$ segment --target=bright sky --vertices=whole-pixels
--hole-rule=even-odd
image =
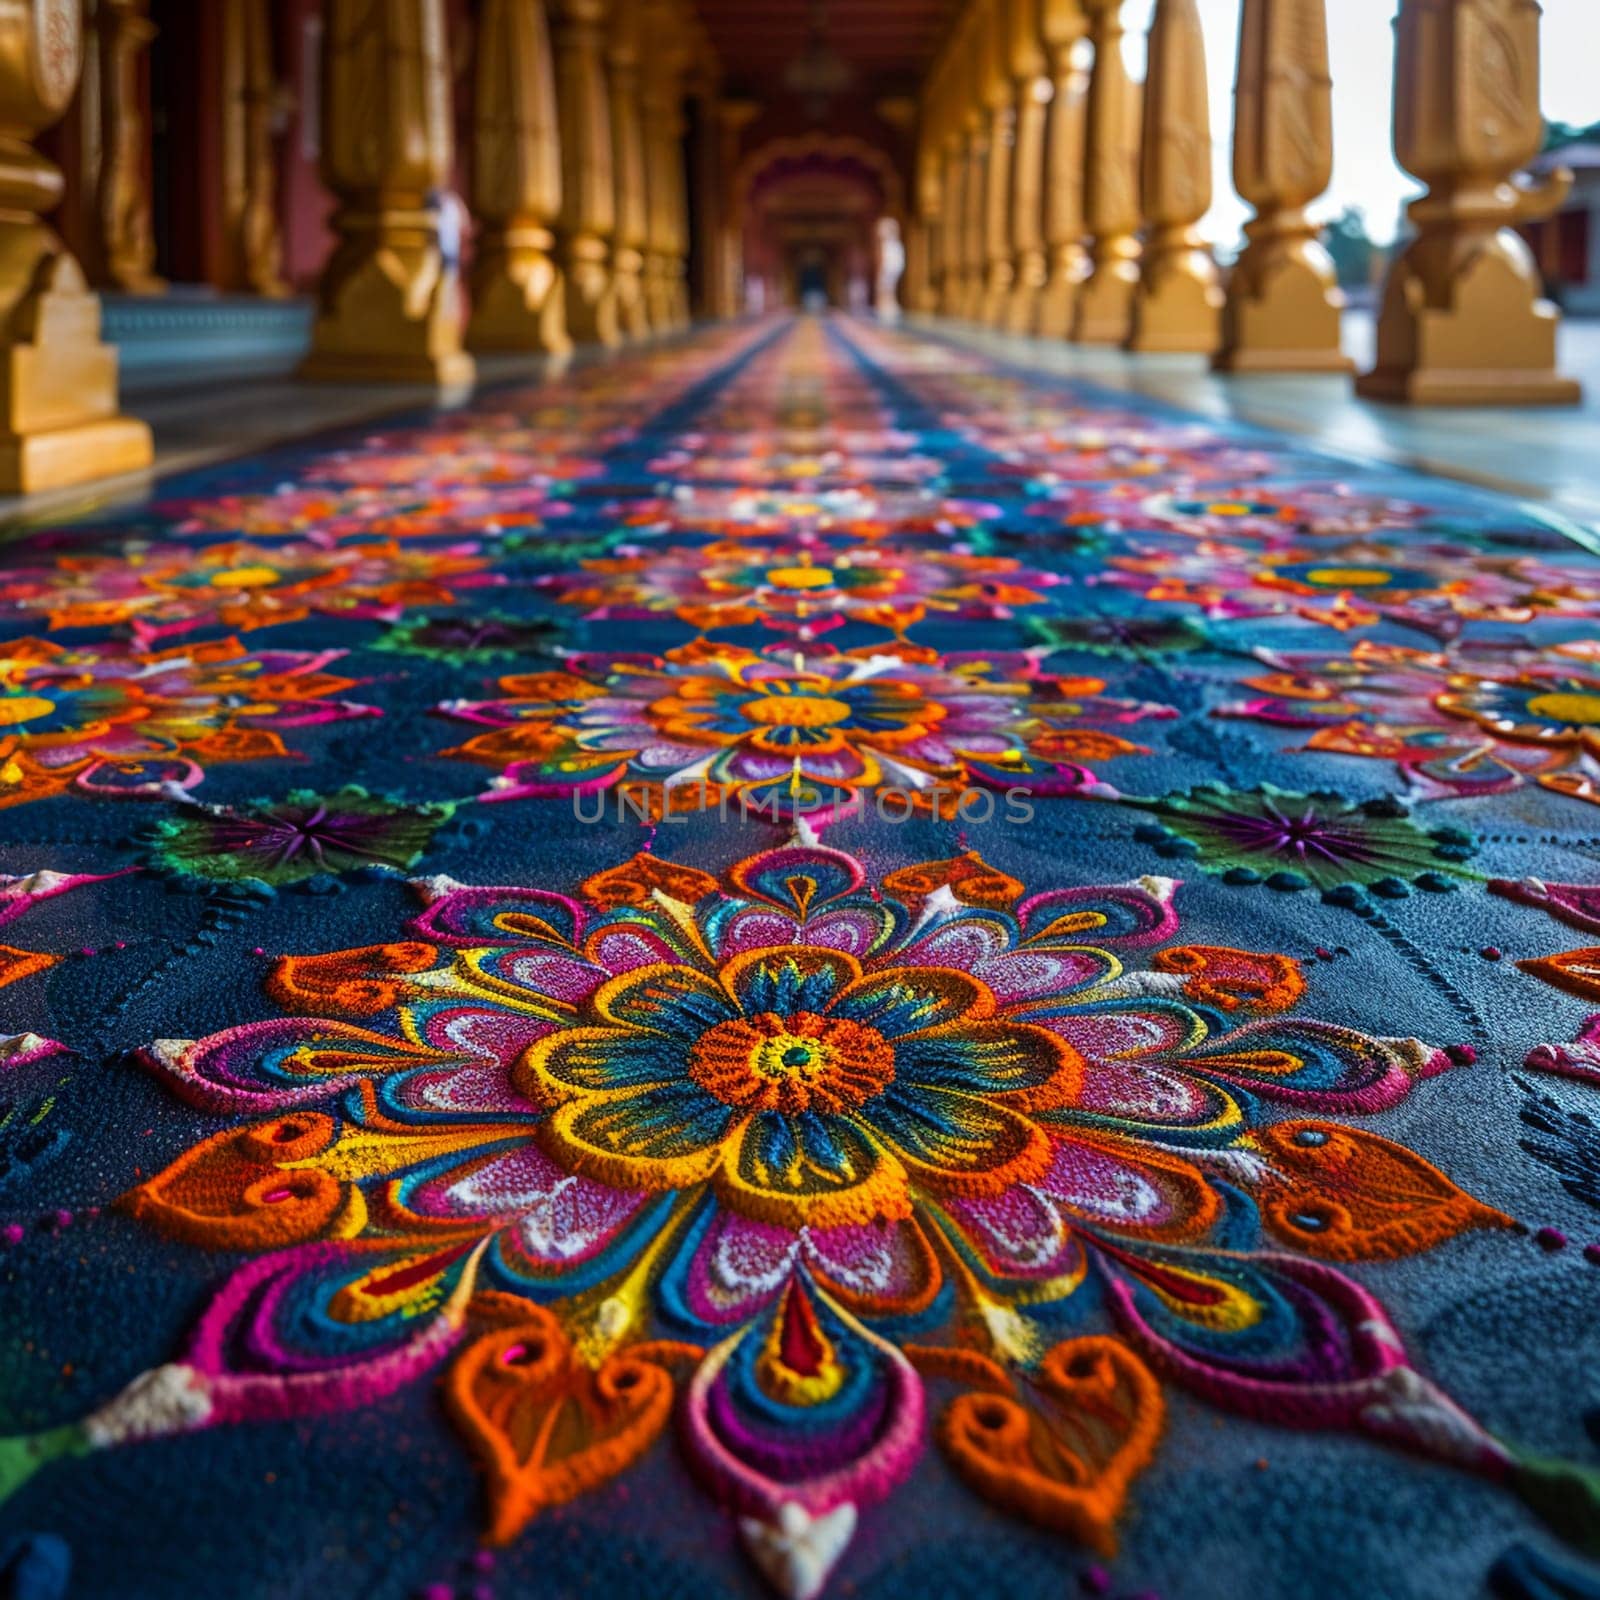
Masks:
[[[1392,239],[1402,202],[1420,189],[1394,162],[1390,142],[1393,0],[1332,0],[1328,7],[1330,66],[1333,80],[1334,168],[1329,190],[1310,212],[1318,220],[1339,214],[1348,204],[1363,208],[1373,238]],[[1600,86],[1595,69],[1600,57],[1600,4],[1595,0],[1544,0],[1541,61],[1543,110],[1551,120],[1582,124],[1600,121]],[[1230,171],[1232,94],[1240,0],[1198,0],[1206,37],[1214,143],[1215,201],[1201,228],[1211,240],[1232,247],[1251,211],[1232,190]],[[1143,77],[1144,37],[1155,0],[1127,0],[1124,11],[1129,68]]]

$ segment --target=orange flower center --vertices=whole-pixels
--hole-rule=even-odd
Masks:
[[[848,720],[853,712],[846,702],[831,697],[784,693],[764,695],[743,705],[742,713],[750,721],[761,725],[811,728],[829,726]]]
[[[786,1017],[765,1012],[715,1025],[695,1042],[689,1062],[689,1076],[725,1104],[752,1111],[841,1113],[858,1107],[882,1092],[894,1078],[893,1046],[875,1029],[849,1020],[801,1012]]]

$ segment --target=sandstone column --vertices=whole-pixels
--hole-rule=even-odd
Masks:
[[[1141,147],[1141,208],[1148,227],[1128,348],[1140,351],[1215,352],[1221,339],[1220,318],[1224,298],[1214,258],[1196,228],[1210,206],[1212,150],[1204,46],[1197,0],[1158,0],[1149,33]]]
[[[604,65],[604,0],[556,0],[555,19],[556,73],[562,181],[562,204],[559,227],[559,258],[565,274],[567,331],[578,341],[614,346],[621,341],[611,264],[611,245],[616,221],[610,119]]]
[[[1234,186],[1258,213],[1245,227],[1246,247],[1230,273],[1223,319],[1223,344],[1212,364],[1223,371],[1347,371],[1352,363],[1340,351],[1340,315],[1343,304],[1332,263],[1304,209],[1328,186],[1332,164],[1331,83],[1328,70],[1325,0],[1243,0],[1236,78],[1233,168]]]
[[[688,322],[682,300],[683,255],[686,242],[682,138],[685,127],[680,103],[681,52],[670,13],[660,8],[653,12],[644,64],[643,97],[647,178],[647,247],[644,271],[644,289],[650,327],[658,332],[680,328]]]
[[[720,87],[710,62],[701,62],[695,72],[691,95],[695,108],[690,150],[694,180],[692,188],[693,222],[688,235],[698,241],[692,297],[707,317],[723,317],[723,287],[726,281],[724,215],[726,208],[726,190],[720,156],[721,137],[719,127]]]
[[[907,309],[927,315],[938,312],[944,267],[942,249],[944,226],[944,214],[942,128],[943,124],[945,63],[940,59],[930,73],[919,107],[913,202],[915,209],[920,265],[912,264],[912,241],[908,240],[907,284]]]
[[[952,109],[948,128],[942,139],[943,202],[940,229],[940,251],[939,311],[948,318],[962,315],[965,284],[965,222],[966,206],[965,183],[966,177],[964,132],[959,112]]]
[[[412,381],[454,386],[470,381],[475,367],[462,347],[457,273],[442,253],[436,197],[451,180],[452,137],[442,0],[328,0],[324,12],[321,170],[338,203],[332,223],[339,238],[319,285],[311,352],[300,368],[303,377],[341,381]]]
[[[964,274],[961,315],[967,320],[980,321],[987,273],[987,237],[986,232],[988,189],[989,117],[982,95],[982,38],[981,17],[974,12],[974,28],[969,41],[973,53],[966,68],[972,79],[964,118],[965,140],[964,226],[963,249]]]
[[[1555,178],[1538,189],[1516,186],[1513,175],[1539,150],[1544,132],[1539,106],[1539,7],[1535,0],[1403,0],[1396,22],[1394,143],[1399,163],[1429,187],[1408,209],[1418,233],[1390,268],[1379,318],[1376,367],[1356,381],[1358,393],[1372,398],[1423,403],[1492,404],[1573,403],[1581,397],[1578,384],[1555,373],[1556,308],[1544,300],[1534,258],[1511,226],[1550,213],[1564,198],[1570,179]]]
[[[557,108],[546,17],[542,0],[484,0],[477,27],[474,75],[472,202],[479,229],[471,276],[472,311],[466,339],[471,349],[563,354],[571,348],[566,328],[565,282],[551,255],[555,243],[551,228],[561,209],[561,170]]]
[[[100,159],[95,199],[99,259],[90,266],[97,283],[131,293],[146,294],[163,291],[167,285],[155,272],[155,250],[146,169],[149,135],[139,93],[140,59],[157,33],[147,14],[147,0],[99,0],[94,12],[98,47],[100,123]]]
[[[751,101],[720,99],[717,107],[721,179],[726,200],[726,213],[721,220],[724,242],[721,316],[741,316],[745,310],[744,218],[739,208],[742,197],[734,191],[734,178],[738,169],[743,128],[759,114],[759,106]]]
[[[1008,0],[980,0],[982,98],[986,125],[986,157],[983,168],[984,198],[982,228],[983,285],[976,315],[986,326],[999,327],[1005,322],[1013,276],[1010,199],[1015,123],[1012,86],[1008,66]]]
[[[224,287],[272,298],[282,298],[290,292],[282,271],[282,248],[278,219],[278,172],[272,125],[278,97],[269,0],[223,0],[220,19],[223,81],[222,158],[222,205],[224,236],[221,269]]]
[[[54,0],[13,0],[0,33],[0,330],[0,493],[28,492],[78,483],[141,468],[153,459],[149,428],[117,413],[116,351],[99,340],[100,307],[75,259],[41,218],[59,203],[64,186],[60,170],[33,147],[31,140],[62,117],[74,93],[84,59],[80,7]]]
[[[615,231],[612,258],[613,283],[619,328],[624,337],[638,339],[650,333],[644,286],[645,249],[648,241],[646,158],[639,80],[641,9],[639,0],[614,0],[607,59],[614,188]]]
[[[1078,342],[1124,344],[1132,329],[1133,303],[1139,279],[1139,92],[1129,79],[1122,56],[1121,0],[1085,0],[1095,58],[1088,92],[1085,170],[1085,220],[1091,236],[1091,270],[1078,295],[1072,335]]]
[[[1035,329],[1041,337],[1066,339],[1073,330],[1079,289],[1091,269],[1085,241],[1083,189],[1085,154],[1085,124],[1091,50],[1087,41],[1088,19],[1081,0],[1043,0],[1041,22],[1048,55],[1051,92],[1046,114],[1043,233],[1047,256],[1046,281],[1040,293]]]
[[[1037,321],[1040,297],[1048,275],[1043,230],[1045,134],[1051,87],[1041,28],[1041,0],[1004,0],[1007,23],[1007,62],[1013,93],[1013,156],[1010,192],[1010,240],[1013,253],[1011,289],[1003,321],[1009,332],[1032,333]]]

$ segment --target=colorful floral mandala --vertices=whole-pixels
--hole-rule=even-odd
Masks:
[[[888,871],[876,890],[850,855],[794,845],[740,861],[720,879],[644,855],[588,881],[579,900],[539,890],[423,885],[427,908],[399,942],[278,961],[268,988],[291,1017],[150,1047],[148,1062],[187,1101],[238,1120],[132,1191],[125,1204],[144,1223],[196,1244],[252,1255],[202,1314],[190,1350],[78,1425],[7,1446],[12,1474],[51,1456],[226,1423],[363,1406],[446,1361],[443,1397],[487,1481],[491,1540],[625,1470],[680,1416],[683,1447],[767,1574],[789,1595],[814,1594],[865,1509],[902,1483],[932,1432],[975,1493],[1107,1550],[1121,1504],[1160,1440],[1163,1378],[1248,1417],[1366,1431],[1498,1477],[1517,1470],[1511,1455],[1418,1374],[1374,1296],[1329,1264],[1407,1257],[1466,1229],[1508,1225],[1407,1149],[1323,1116],[1388,1108],[1450,1062],[1439,1049],[1295,1017],[1306,983],[1288,957],[1172,942],[1178,927],[1170,881],[1032,892],[971,856]]]
[[[444,753],[502,769],[493,797],[506,799],[626,786],[659,815],[674,790],[686,804],[705,806],[733,796],[781,812],[834,807],[878,786],[895,787],[929,808],[953,807],[966,785],[1047,793],[1084,789],[1096,781],[1087,764],[1143,749],[1108,729],[1173,714],[1166,708],[1104,697],[1101,679],[1050,677],[1025,653],[937,656],[908,649],[809,655],[773,655],[714,645],[696,645],[651,657],[574,658],[575,670],[507,677],[500,700],[448,703],[440,710],[490,729]]]
[[[948,552],[926,553],[879,544],[862,548],[852,540],[835,539],[826,543],[771,547],[724,542],[701,548],[662,547],[582,563],[580,571],[551,575],[540,583],[562,603],[598,619],[621,619],[667,612],[703,631],[757,624],[807,640],[850,621],[880,626],[897,634],[927,616],[998,619],[1045,601],[1044,590],[1062,580],[1052,575],[1027,571],[1010,559]]]
[[[1360,641],[1343,657],[1273,653],[1274,673],[1244,680],[1253,697],[1221,708],[1216,714],[1314,730],[1305,748],[1394,762],[1425,796],[1483,794],[1514,787],[1531,778],[1546,789],[1600,804],[1600,677],[1506,649],[1433,653]]]
[[[282,731],[379,714],[374,708],[335,698],[356,683],[323,671],[345,652],[248,651],[236,638],[154,652],[116,644],[72,649],[34,638],[0,644],[0,807],[33,801],[73,789],[94,795],[155,796],[195,786],[209,764],[287,756]]]
[[[385,541],[356,544],[290,544],[270,547],[230,541],[205,547],[125,545],[110,555],[63,556],[47,569],[13,568],[0,579],[0,618],[32,625],[43,615],[50,630],[130,624],[136,637],[146,642],[212,625],[243,631],[302,620],[310,615],[394,620],[408,607],[453,604],[458,590],[505,584],[476,543],[425,549]]]

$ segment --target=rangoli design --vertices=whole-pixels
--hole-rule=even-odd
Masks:
[[[93,1595],[310,1592],[344,1564],[350,1590],[466,1598],[618,1586],[644,1593],[926,1596],[969,1571],[1015,1595],[1216,1593],[1196,1572],[1194,1505],[1206,1498],[1208,1560],[1273,1597],[1300,1593],[1281,1530],[1352,1592],[1381,1592],[1397,1558],[1384,1526],[1438,1527],[1452,1558],[1405,1554],[1416,1594],[1447,1600],[1467,1569],[1541,1595],[1599,1551],[1600,1486],[1583,1420],[1600,1264],[1600,641],[1600,555],[1558,515],[1408,474],[1347,470],[1286,441],[1017,373],[945,343],[851,318],[738,323],[436,414],[402,417],[174,480],[149,503],[17,537],[0,574],[0,1355],[0,1588],[18,1547]]]

